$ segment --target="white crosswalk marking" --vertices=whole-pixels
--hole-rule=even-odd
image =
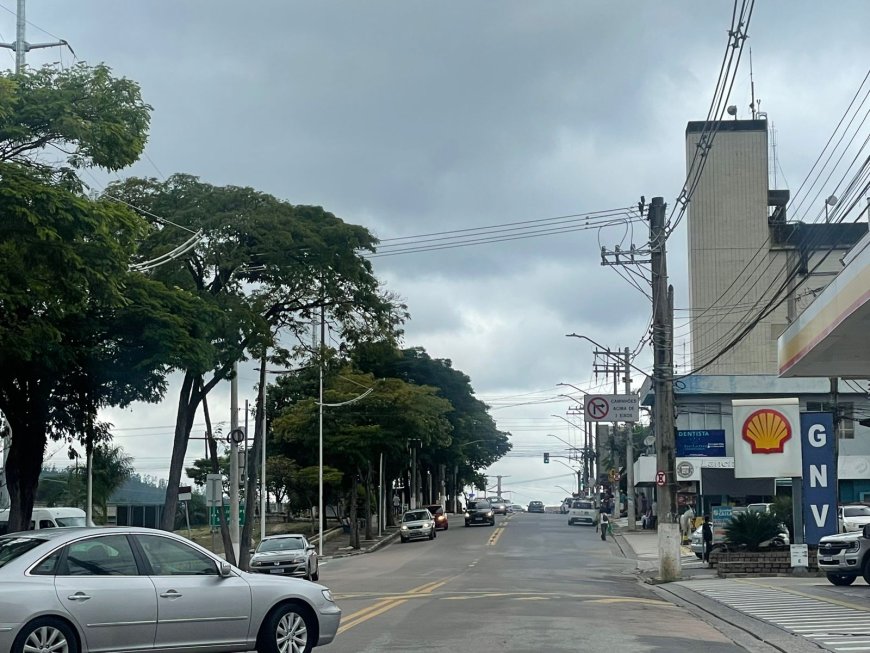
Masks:
[[[832,651],[870,651],[870,611],[838,605],[824,600],[791,594],[785,591],[732,580],[681,583],[691,590],[750,616],[766,621],[795,634],[806,638]]]

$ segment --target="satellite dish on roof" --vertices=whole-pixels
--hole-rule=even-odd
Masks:
[[[653,435],[649,435],[643,440],[643,444],[646,446],[653,446],[655,443],[655,438]]]

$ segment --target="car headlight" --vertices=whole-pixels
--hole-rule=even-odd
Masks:
[[[292,560],[291,564],[299,564],[303,562],[304,562],[305,559],[303,558],[296,558]]]
[[[490,511],[486,513],[486,516],[491,517],[493,516],[493,511]]]
[[[467,518],[471,516],[470,515],[468,512],[465,512],[463,516]]]
[[[323,591],[322,589],[322,594],[325,600],[330,603],[334,603],[334,599],[333,598],[330,590],[328,589],[324,589]]]
[[[406,525],[402,525],[401,528],[401,530],[408,530],[408,526]]]
[[[849,543],[849,545],[847,549],[849,551],[856,551],[860,549],[860,541],[856,540],[854,541]]]

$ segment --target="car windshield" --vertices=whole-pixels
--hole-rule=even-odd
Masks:
[[[305,547],[302,538],[294,537],[288,537],[286,538],[267,539],[261,542],[257,549],[257,552],[266,552],[290,550],[301,550]]]
[[[844,517],[870,517],[870,507],[864,506],[853,506],[844,508]]]
[[[9,537],[7,538],[0,538],[0,567],[4,566],[8,563],[34,548],[45,542],[46,540],[28,537]]]
[[[490,506],[489,502],[485,501],[473,501],[468,503],[468,509],[479,510],[489,510],[491,506]]]
[[[424,511],[407,512],[403,517],[403,522],[421,521],[429,518],[428,512]]]
[[[57,517],[55,520],[59,527],[82,527],[86,526],[86,518],[82,516],[73,516],[69,517]]]

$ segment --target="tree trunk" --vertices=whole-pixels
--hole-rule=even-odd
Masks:
[[[43,428],[36,429],[30,434],[22,428],[13,426],[13,437],[5,470],[10,501],[10,509],[8,527],[9,532],[29,530],[43,458],[43,454],[47,439]]]
[[[217,511],[220,527],[221,537],[224,548],[225,558],[230,564],[237,565],[234,549],[229,531],[229,527],[227,519],[223,509],[223,491],[221,493],[221,504]],[[216,474],[220,474],[220,464],[217,449],[217,444],[213,434],[208,406],[207,398],[203,397],[203,407],[207,433],[206,435],[211,461],[212,473]],[[223,489],[223,482],[220,487]]]
[[[172,454],[171,453],[169,476],[161,521],[161,529],[167,531],[173,531],[178,501],[178,490],[191,430],[197,409],[203,396],[199,390],[202,384],[202,377],[187,371],[179,396]]]
[[[350,522],[350,535],[349,546],[356,549],[360,549],[359,538],[359,533],[357,521],[358,509],[357,511],[358,499],[357,493],[358,491],[358,475],[355,471],[353,474],[352,480],[349,516]]]
[[[248,452],[245,506],[245,512],[246,516],[240,537],[240,568],[247,570],[249,565],[253,526],[258,496],[257,487],[258,474],[257,472],[260,460],[264,436],[263,429],[263,412],[265,408],[261,400],[263,395],[262,390],[259,394],[255,416],[254,436],[252,446]],[[260,366],[260,388],[264,388],[266,381],[266,361],[263,357]],[[266,520],[266,513],[260,515],[260,520]]]
[[[37,381],[31,380],[30,393],[21,393],[26,397],[22,405],[16,406],[14,411],[9,406],[4,412],[12,430],[11,444],[5,468],[7,486],[10,502],[10,510],[8,524],[8,532],[29,530],[47,439],[48,408],[46,399],[40,395]]]
[[[367,460],[367,471],[365,479],[365,499],[364,503],[365,519],[365,540],[374,540],[371,521],[372,509],[371,501],[372,485],[372,466],[370,460]]]

